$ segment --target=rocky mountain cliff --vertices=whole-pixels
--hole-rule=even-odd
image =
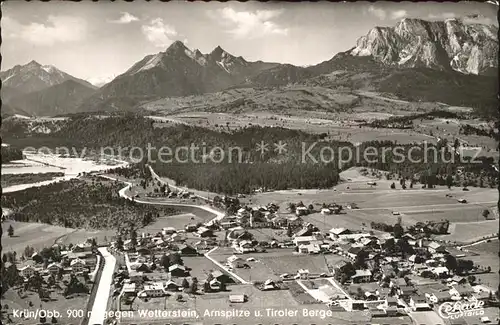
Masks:
[[[129,69],[104,86],[86,103],[88,110],[94,110],[125,109],[142,101],[163,97],[192,95],[218,91],[240,84],[248,78],[257,74],[261,71],[279,65],[274,63],[254,62],[249,62],[241,57],[236,57],[228,53],[218,46],[211,53],[203,54],[197,50],[190,50],[181,41],[176,41],[163,52],[147,56],[135,64]]]
[[[376,60],[387,65],[406,67],[424,67],[442,70],[452,69],[465,74],[489,74],[498,67],[498,27],[478,22],[471,17],[465,17],[461,19],[454,18],[443,21],[427,21],[420,19],[413,19],[405,18],[394,27],[376,27],[369,31],[367,35],[359,38],[356,45],[349,53],[355,56],[371,56]]]
[[[2,82],[2,86],[12,88],[18,93],[28,93],[41,90],[62,83],[67,80],[72,80],[90,88],[96,88],[88,82],[84,80],[76,78],[50,65],[42,65],[34,60],[25,65],[17,65],[8,70],[0,72],[0,78]]]
[[[1,95],[3,107],[2,114],[45,115],[51,115],[78,111],[76,107],[80,105],[86,97],[93,93],[96,87],[84,80],[72,76],[50,65],[42,65],[35,61],[32,61],[25,65],[17,65],[8,70],[0,72],[0,77],[2,81]]]

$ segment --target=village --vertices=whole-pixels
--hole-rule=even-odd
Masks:
[[[439,313],[441,304],[459,302],[480,303],[483,313],[468,320],[461,319],[463,324],[497,321],[495,311],[499,304],[496,286],[481,280],[497,270],[474,259],[479,254],[454,242],[443,240],[438,236],[448,232],[449,221],[424,221],[413,224],[404,224],[404,213],[394,210],[385,218],[395,223],[373,222],[355,227],[327,227],[326,221],[359,212],[359,204],[330,202],[305,204],[300,200],[283,205],[274,203],[252,205],[244,197],[215,197],[211,203],[213,211],[221,211],[202,221],[191,214],[167,217],[153,227],[127,230],[106,242],[90,238],[81,243],[65,245],[57,244],[39,251],[27,246],[20,259],[10,252],[4,256],[7,273],[23,281],[15,281],[18,294],[27,299],[37,294],[43,303],[51,306],[57,301],[80,299],[79,307],[83,309],[98,295],[95,283],[102,287],[104,257],[103,250],[107,250],[116,261],[111,270],[108,302],[106,307],[107,323],[147,324],[171,319],[193,324],[202,317],[204,324],[215,324],[260,312],[270,320],[283,317],[293,321],[310,315],[310,319],[318,324],[322,322],[354,323],[365,321],[401,324],[424,322],[441,323],[445,321]],[[194,202],[193,194],[175,190],[169,191]],[[161,196],[149,193],[148,200],[169,199],[167,192]],[[129,188],[125,194],[140,200]],[[495,238],[481,240],[488,243]]]

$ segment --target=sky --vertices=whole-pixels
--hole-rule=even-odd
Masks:
[[[191,49],[198,49],[203,53],[209,53],[218,45],[231,54],[241,56],[250,61],[262,60],[303,66],[316,64],[329,59],[337,53],[354,47],[357,39],[376,26],[393,26],[403,18],[420,18],[428,20],[442,20],[448,18],[476,14],[484,16],[483,20],[496,24],[497,6],[475,2],[451,3],[374,2],[340,3],[320,2],[314,3],[242,2],[149,2],[58,2],[35,3],[20,1],[2,2],[2,71],[34,60],[44,65],[52,65],[74,76],[94,82],[104,81],[122,73],[145,56],[163,51],[174,41],[181,40]]]

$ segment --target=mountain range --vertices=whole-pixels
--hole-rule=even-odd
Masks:
[[[25,65],[17,65],[6,71],[0,72],[0,77],[2,81],[1,95],[2,99],[2,114],[17,113],[25,115],[52,115],[75,112],[81,104],[83,99],[95,91],[98,88],[84,80],[72,76],[50,65],[42,65],[35,61],[32,61]]]
[[[339,53],[329,60],[310,67],[299,67],[293,65],[259,61],[253,62],[232,55],[218,46],[211,52],[206,54],[188,48],[180,41],[175,42],[162,52],[146,56],[126,71],[98,89],[87,82],[69,75],[51,66],[43,66],[34,61],[0,73],[2,81],[2,100],[9,106],[9,112],[17,111],[35,115],[51,115],[91,111],[113,111],[132,110],[146,102],[162,98],[206,94],[233,88],[272,88],[292,84],[319,85],[330,88],[341,87],[368,89],[391,93],[407,99],[438,101],[455,105],[490,105],[490,99],[483,103],[475,97],[494,94],[498,86],[498,27],[479,23],[466,19],[448,19],[444,21],[427,21],[419,19],[404,19],[393,27],[375,27],[357,41],[355,46],[345,52]],[[472,98],[465,97],[464,93],[472,93]],[[414,84],[418,80],[425,84]],[[439,91],[433,89],[438,85]]]

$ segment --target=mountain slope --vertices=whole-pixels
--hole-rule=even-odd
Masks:
[[[498,67],[498,26],[476,23],[470,16],[462,19],[448,19],[444,21],[427,21],[420,19],[411,19],[405,18],[394,27],[376,27],[369,31],[367,35],[358,39],[356,47],[349,52],[356,56],[371,56],[378,61],[388,65],[394,65],[404,67],[424,67],[445,70],[451,69],[466,74],[482,74],[489,73],[492,68]]]
[[[72,80],[77,82],[90,88],[96,88],[86,81],[74,77],[52,66],[48,65],[43,66],[34,60],[25,65],[17,65],[8,70],[0,72],[0,78],[2,81],[2,87],[8,87],[13,88],[20,93],[28,93],[44,89],[61,83],[67,80]]]
[[[218,47],[208,54],[203,54],[197,50],[193,51],[189,49],[180,41],[175,41],[166,51],[147,56],[135,64],[125,72],[103,87],[85,103],[85,110],[105,109],[110,110],[118,109],[123,110],[129,109],[141,102],[164,97],[193,95],[222,90],[243,82],[247,78],[254,75],[263,70],[278,65],[273,63],[255,62],[249,62],[240,57],[236,57]]]
[[[9,100],[8,105],[12,107],[14,111],[24,111],[31,115],[44,116],[50,116],[60,114],[74,113],[79,111],[78,108],[84,100],[95,92],[95,89],[86,86],[76,81],[70,79],[63,82],[44,89],[26,94],[19,95]]]

